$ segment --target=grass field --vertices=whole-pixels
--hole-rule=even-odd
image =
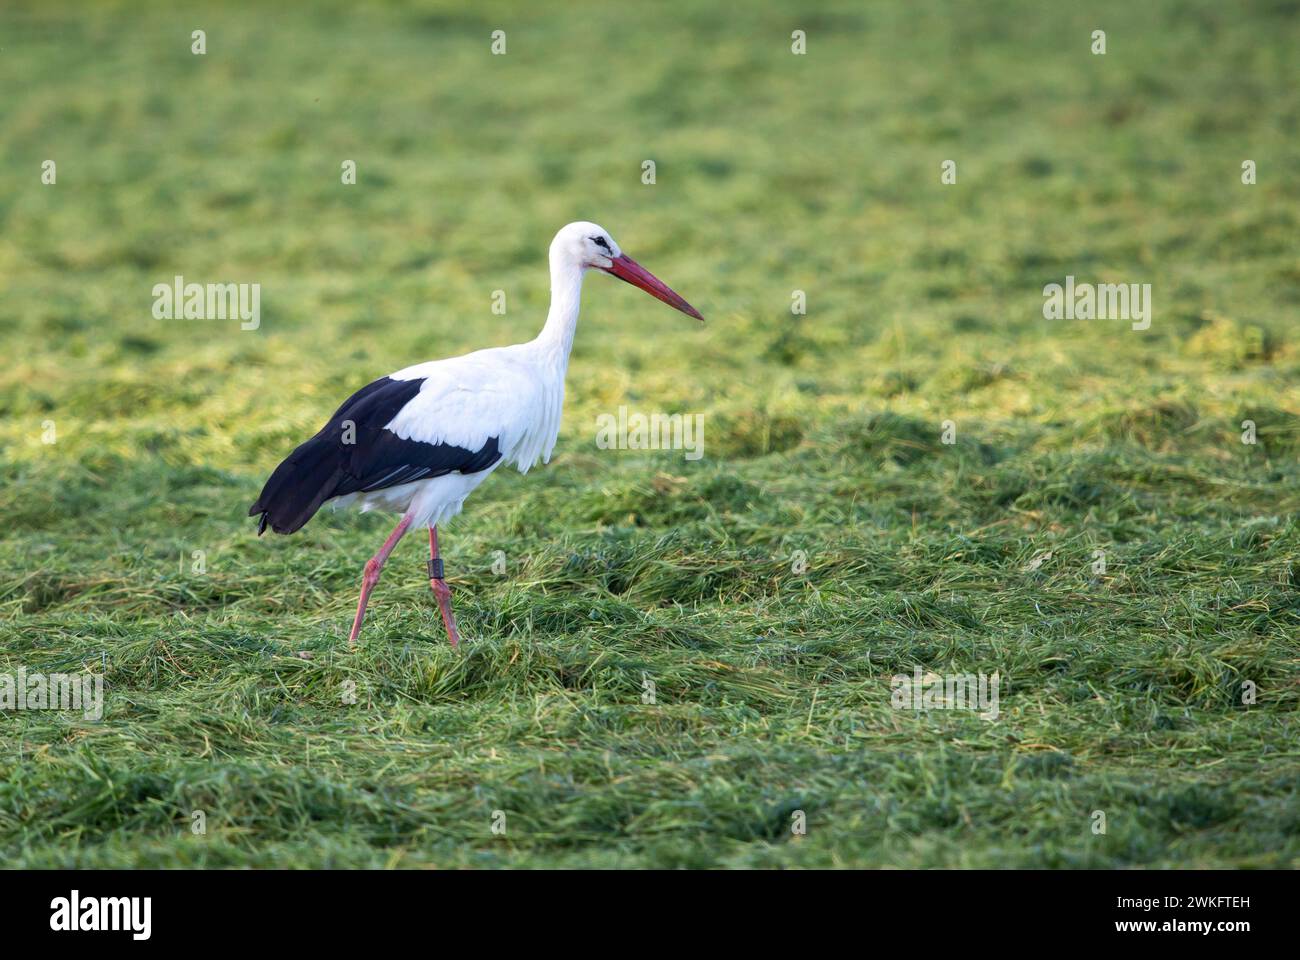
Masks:
[[[1293,867],[1300,863],[1300,328],[1300,67],[1300,5],[1290,0],[1043,3],[463,4],[333,3],[261,13],[253,2],[161,7],[41,0],[0,9],[0,673],[89,671],[104,676],[104,719],[54,710],[0,712],[0,851],[7,866],[510,866]],[[409,363],[532,338],[547,311],[546,243],[570,219],[595,220],[710,318],[704,328],[607,277],[588,278],[556,458],[525,477],[499,470],[442,536],[465,646],[447,648],[415,536],[389,562],[357,651],[345,643],[362,567],[393,519],[324,511],[297,536],[257,538],[246,511],[271,468],[361,384]],[[619,409],[705,415],[704,456],[600,449],[595,419]],[[154,319],[153,285],[185,280],[261,284],[261,322]],[[1152,284],[1152,322],[1044,319],[1044,285],[1077,281]],[[1000,714],[893,708],[890,678],[914,672],[999,674]]]

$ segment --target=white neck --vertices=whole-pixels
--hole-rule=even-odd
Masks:
[[[584,270],[569,259],[553,251],[550,260],[551,286],[551,301],[546,323],[534,343],[542,350],[548,353],[562,376],[566,370],[575,332],[580,306],[580,299]]]
[[[560,429],[567,365],[576,329],[584,269],[552,249],[550,259],[551,285],[551,301],[546,323],[537,338],[522,346],[536,357],[543,397],[529,412],[529,425],[519,445],[510,456],[524,473],[539,458],[548,463]]]

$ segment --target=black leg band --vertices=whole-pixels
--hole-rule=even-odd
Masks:
[[[430,557],[427,562],[429,577],[432,580],[436,579],[439,580],[443,579],[443,563],[441,558],[436,558]]]

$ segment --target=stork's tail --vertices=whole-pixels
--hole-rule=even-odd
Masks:
[[[334,494],[342,475],[337,444],[317,436],[300,445],[275,470],[267,481],[257,501],[250,507],[249,516],[259,516],[258,535],[262,534],[269,525],[276,534],[291,534],[308,522],[324,502]]]

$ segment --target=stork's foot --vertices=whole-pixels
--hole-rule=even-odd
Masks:
[[[438,604],[443,622],[446,629],[451,646],[457,649],[460,637],[451,604],[451,598],[452,590],[442,578],[431,578],[430,584]]]
[[[428,572],[431,588],[437,601],[443,622],[453,649],[458,646],[460,638],[451,605],[451,589],[446,583],[444,577],[443,563],[439,555],[438,540],[435,526],[429,526],[430,556],[428,562]]]
[[[408,512],[399,522],[376,554],[366,563],[363,575],[361,592],[349,639],[349,645],[354,646],[360,633],[370,595],[378,581],[385,562],[412,522],[412,515]]]
[[[383,560],[376,556],[367,561],[363,574],[361,592],[349,638],[349,644],[354,646],[360,633],[370,595],[373,589],[378,582],[383,565]]]

